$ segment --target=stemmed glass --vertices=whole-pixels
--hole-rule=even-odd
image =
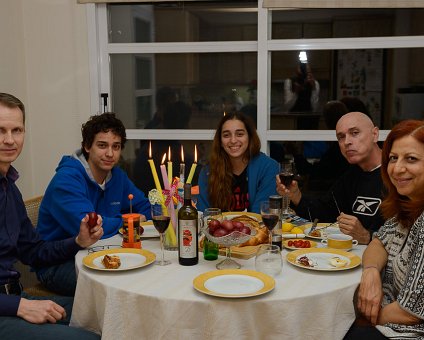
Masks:
[[[294,163],[293,161],[285,161],[280,164],[280,169],[279,176],[280,180],[284,185],[287,189],[289,189],[296,173]],[[292,209],[290,207],[290,198],[287,193],[283,195],[282,204],[282,217],[285,218],[289,216],[290,214],[294,213]]]
[[[164,233],[169,226],[170,222],[170,217],[165,215],[165,208],[161,205],[157,204],[153,204],[151,207],[151,212],[153,224],[160,235],[161,253],[161,260],[155,260],[155,264],[163,266],[172,263],[168,260],[164,260]]]
[[[272,242],[272,231],[278,222],[279,220],[279,216],[275,209],[271,209],[269,201],[265,201],[260,203],[260,205],[262,220],[265,226],[268,228],[269,232],[269,243],[271,246]]]

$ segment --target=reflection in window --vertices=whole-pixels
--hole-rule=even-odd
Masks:
[[[182,101],[191,107],[192,111],[191,119],[185,128],[192,129],[214,129],[225,112],[230,112],[235,110],[242,111],[249,115],[256,121],[256,61],[256,53],[194,53],[143,55],[121,54],[111,54],[111,61],[113,97],[113,109],[125,122],[126,128],[162,128],[161,119],[161,107],[169,101]],[[164,89],[168,89],[173,93],[168,96],[163,95]]]

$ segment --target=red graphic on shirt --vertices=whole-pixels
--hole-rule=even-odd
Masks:
[[[249,208],[249,200],[248,193],[242,193],[240,187],[236,187],[233,192],[233,199],[232,210],[235,211],[242,211]]]
[[[191,231],[189,230],[184,230],[183,233],[183,246],[191,246],[193,237]]]

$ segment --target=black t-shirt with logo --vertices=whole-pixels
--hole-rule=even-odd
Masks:
[[[331,188],[327,194],[317,199],[310,199],[303,196],[298,206],[293,208],[299,216],[309,219],[309,210],[312,219],[318,218],[322,222],[334,222],[339,214],[335,201],[336,200],[341,212],[356,216],[365,228],[373,232],[378,230],[384,223],[384,219],[382,216],[379,208],[383,198],[384,188],[379,167],[370,172],[366,172],[356,165],[351,165],[348,169]]]

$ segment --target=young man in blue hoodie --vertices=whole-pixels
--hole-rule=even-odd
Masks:
[[[115,113],[106,113],[94,116],[82,126],[82,148],[78,150],[71,156],[64,156],[56,169],[56,173],[47,188],[41,204],[39,213],[38,230],[44,240],[59,240],[76,235],[79,223],[82,217],[93,210],[103,217],[104,238],[108,238],[116,234],[122,225],[122,214],[129,212],[130,207],[129,194],[133,194],[132,211],[143,215],[142,219],[150,219],[150,204],[144,193],[135,186],[124,172],[117,165],[126,141],[125,127],[121,121],[115,117]],[[36,268],[38,278],[47,288],[63,295],[74,296],[76,284],[76,277],[74,260],[61,265],[48,267]]]

